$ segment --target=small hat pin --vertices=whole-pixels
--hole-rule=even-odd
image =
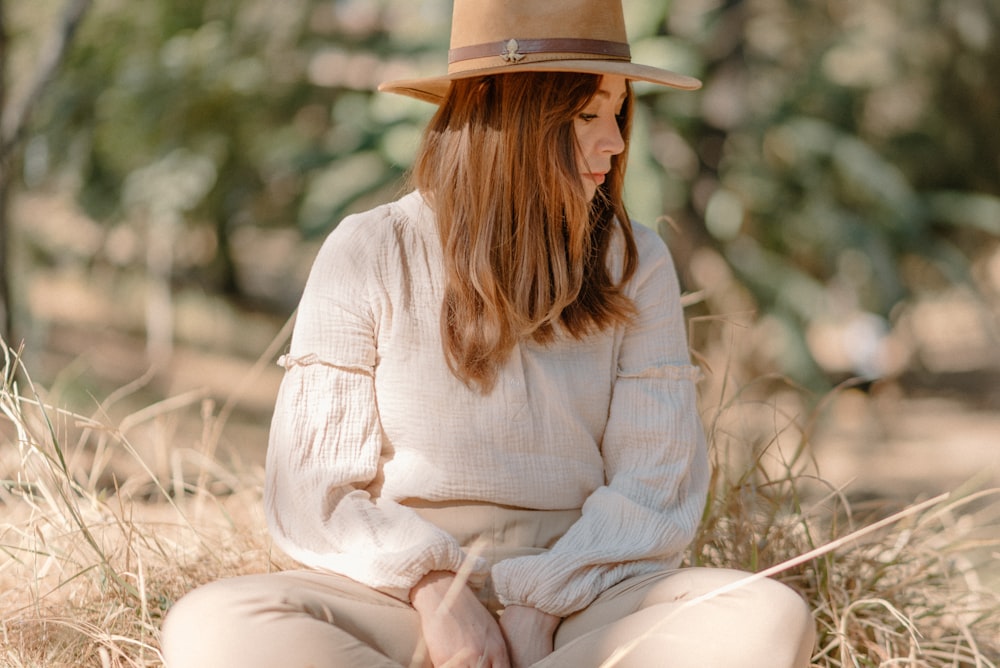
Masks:
[[[516,63],[523,59],[525,55],[518,53],[519,45],[516,39],[510,39],[505,46],[505,50],[501,55],[502,59],[511,64]]]

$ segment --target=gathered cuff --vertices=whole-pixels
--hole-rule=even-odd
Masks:
[[[406,572],[394,578],[392,584],[373,584],[372,588],[406,603],[411,603],[410,594],[413,587],[428,573],[432,571],[447,571],[452,572],[461,577],[468,586],[477,591],[483,588],[490,575],[489,564],[486,560],[480,557],[471,557],[462,550],[456,556],[449,551],[448,558],[421,565],[419,568],[406,568]]]
[[[287,370],[300,367],[308,367],[318,365],[343,370],[363,373],[370,376],[374,376],[374,370],[372,366],[362,364],[343,362],[336,360],[330,360],[314,353],[300,356],[293,356],[289,354],[280,356],[277,361],[277,365],[282,367]]]
[[[637,369],[618,368],[618,378],[661,378],[676,381],[689,381],[693,383],[699,382],[704,376],[699,366],[692,365],[666,364],[662,365]]]

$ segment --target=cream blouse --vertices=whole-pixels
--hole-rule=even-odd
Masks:
[[[289,353],[279,361],[287,369],[277,400],[268,449],[264,506],[276,545],[303,564],[341,574],[401,598],[430,570],[458,571],[467,557],[454,537],[419,516],[409,503],[478,501],[533,509],[581,509],[581,516],[549,551],[497,561],[490,571],[498,600],[565,616],[588,605],[602,591],[627,577],[676,567],[700,520],[708,478],[706,449],[695,397],[696,368],[690,365],[675,270],[666,247],[654,232],[635,225],[640,267],[626,287],[639,312],[631,324],[576,340],[566,336],[547,346],[525,341],[515,347],[489,396],[471,391],[450,373],[443,354],[439,326],[443,289],[443,262],[434,217],[416,191],[398,201],[345,219],[327,239],[315,261],[302,298]],[[490,567],[480,560],[472,564],[479,573]],[[613,260],[620,268],[620,243]]]

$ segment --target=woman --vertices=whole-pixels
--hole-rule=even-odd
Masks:
[[[763,579],[716,596],[702,596],[745,575],[719,569],[676,569],[704,508],[708,470],[675,273],[668,251],[656,235],[630,223],[621,199],[632,106],[631,79],[693,90],[697,80],[629,62],[620,4],[606,0],[456,0],[448,76],[384,84],[382,89],[439,103],[413,169],[416,191],[395,202],[344,220],[325,242],[304,292],[271,429],[264,501],[277,545],[310,569],[226,580],[197,589],[173,607],[164,629],[163,647],[168,666],[597,666],[613,658],[618,666],[807,666],[814,633],[808,611],[792,590]]]

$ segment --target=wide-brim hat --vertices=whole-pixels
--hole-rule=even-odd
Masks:
[[[683,90],[696,90],[702,86],[698,79],[664,69],[631,62],[631,54],[620,0],[454,0],[451,39],[447,75],[386,82],[379,86],[380,91],[401,94],[434,103],[442,102],[451,81],[479,76],[518,72],[574,72],[621,76]]]

